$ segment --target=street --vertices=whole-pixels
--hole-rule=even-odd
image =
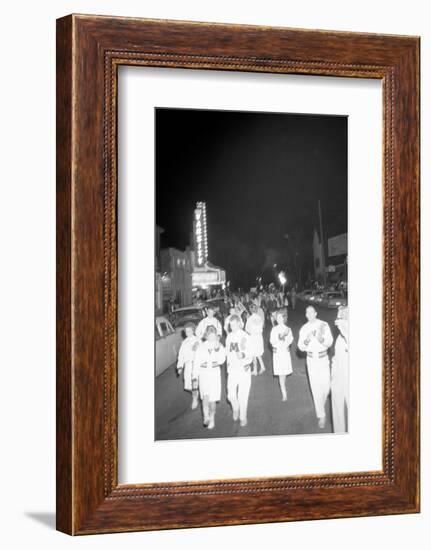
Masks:
[[[306,304],[298,300],[295,311],[289,310],[288,324],[292,330],[295,339],[291,349],[293,372],[287,379],[288,401],[282,402],[278,379],[272,372],[272,356],[268,342],[271,323],[266,323],[264,332],[265,352],[263,357],[266,369],[265,373],[252,377],[248,409],[248,426],[240,427],[238,422],[233,422],[231,408],[226,398],[226,364],[222,368],[222,396],[217,405],[214,430],[208,430],[203,426],[201,407],[191,410],[191,395],[183,389],[183,378],[178,376],[174,364],[155,379],[155,439],[160,440],[231,437],[236,436],[257,436],[326,433],[332,433],[330,401],[326,401],[327,426],[323,429],[319,429],[315,415],[313,401],[309,385],[305,357],[296,347],[300,327],[306,322],[305,315]],[[337,311],[324,308],[317,308],[320,318],[328,322],[335,338],[337,333],[334,324]]]

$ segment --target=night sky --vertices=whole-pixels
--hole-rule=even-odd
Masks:
[[[209,261],[224,268],[233,287],[252,285],[258,275],[264,274],[265,282],[270,282],[272,266],[276,261],[282,267],[287,260],[288,242],[296,251],[304,270],[312,270],[311,244],[313,229],[318,229],[318,199],[321,201],[325,238],[347,231],[347,117],[333,116],[178,109],[156,109],[156,223],[163,228],[162,247],[171,246],[183,249],[189,244],[195,201],[207,201]]]

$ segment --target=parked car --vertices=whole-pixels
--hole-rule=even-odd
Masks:
[[[181,331],[187,322],[193,322],[196,326],[206,315],[206,308],[204,303],[200,304],[196,304],[175,309],[172,313],[170,317],[172,324],[176,329],[181,329]]]
[[[303,292],[298,293],[297,298],[302,301],[308,302],[313,295],[313,293],[314,291],[310,289],[306,290],[301,291]]]
[[[156,358],[155,356],[156,370],[156,376],[160,375],[163,372],[170,366],[176,362],[182,339],[181,331],[175,330],[170,321],[165,316],[157,316],[155,322]]]
[[[325,293],[324,294],[321,303],[324,306],[330,308],[337,308],[340,306],[347,306],[347,299],[342,292],[338,291],[330,291]]]
[[[325,292],[320,290],[316,290],[313,295],[310,299],[310,301],[312,301],[318,305],[322,305],[325,297]]]

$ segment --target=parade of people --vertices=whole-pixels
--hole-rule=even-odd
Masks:
[[[324,309],[303,300],[296,286],[277,290],[272,286],[245,292],[239,289],[235,291],[221,290],[199,298],[198,304],[205,304],[204,298],[210,296],[209,304],[201,310],[205,313],[198,324],[187,322],[183,328],[183,339],[179,349],[176,370],[182,378],[184,391],[192,395],[191,410],[201,409],[203,427],[214,432],[216,404],[221,401],[230,407],[230,423],[242,430],[249,426],[250,414],[255,409],[265,418],[265,408],[262,403],[256,404],[254,396],[260,392],[259,387],[272,379],[277,388],[280,401],[287,403],[287,408],[304,397],[297,394],[298,365],[304,365],[310,404],[318,430],[344,434],[347,430],[348,393],[348,306],[339,306],[336,313],[329,309]],[[292,314],[294,321],[294,329],[288,321]],[[273,367],[266,375],[268,365]],[[319,317],[322,312],[326,320]]]
[[[322,268],[323,255],[315,256],[320,235],[314,231],[313,256],[300,248],[296,229],[282,235],[287,250],[266,249],[261,259],[261,270],[252,272],[247,262],[234,273],[212,264],[208,258],[209,243],[206,237],[206,204],[198,201],[194,214],[192,242],[197,247],[194,251],[190,248],[183,254],[169,249],[161,280],[159,317],[156,316],[156,438],[218,437],[254,435],[321,433],[347,433],[348,426],[349,389],[347,239],[345,234],[333,239],[341,264]],[[177,277],[175,291],[172,286],[172,277]],[[164,374],[165,370],[174,374],[175,378]]]

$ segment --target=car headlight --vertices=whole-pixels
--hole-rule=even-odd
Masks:
[[[336,302],[336,305],[341,305],[341,303],[340,302]]]

